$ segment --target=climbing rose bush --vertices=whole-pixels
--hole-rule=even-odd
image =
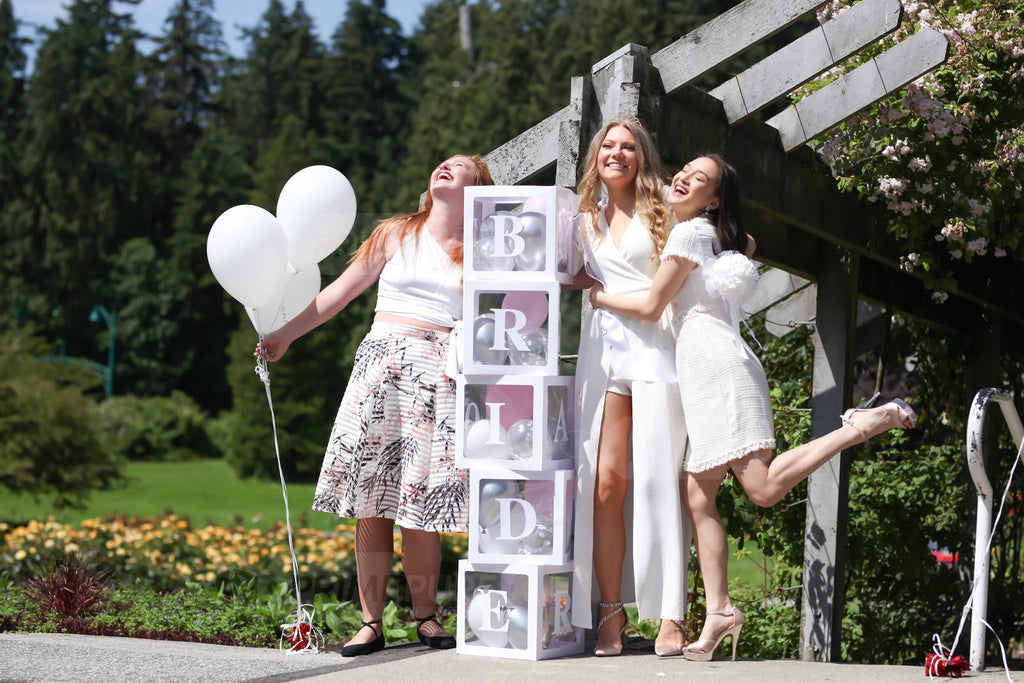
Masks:
[[[937,4],[903,0],[904,14],[899,30],[853,60],[828,72],[796,96],[801,96],[857,66],[883,50],[927,27],[943,32],[950,42],[947,62],[844,123],[814,143],[836,173],[840,187],[886,207],[891,230],[904,246],[901,268],[924,275],[936,301],[943,302],[957,285],[950,268],[961,262],[983,268],[987,260],[1018,259],[1022,256],[1021,226],[1024,221],[1021,174],[1024,163],[1024,78],[1024,7],[1015,0],[959,0]],[[822,8],[819,17],[822,21],[849,8],[846,3],[834,2]]]

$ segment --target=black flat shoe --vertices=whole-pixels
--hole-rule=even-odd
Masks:
[[[447,634],[443,635],[426,635],[422,633],[421,628],[427,621],[432,621],[440,626],[440,624],[437,620],[435,614],[421,619],[417,617],[416,621],[418,622],[417,631],[420,642],[429,647],[435,649],[450,649],[456,647],[456,641],[455,637]]]
[[[371,654],[385,649],[385,638],[382,631],[382,625],[380,633],[374,626],[374,624],[382,624],[382,619],[378,619],[367,622],[363,622],[360,628],[367,627],[371,629],[377,636],[374,640],[368,642],[349,645],[344,646],[341,651],[342,657],[350,657]]]

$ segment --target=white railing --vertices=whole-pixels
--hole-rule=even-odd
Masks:
[[[974,582],[969,661],[973,671],[981,671],[984,667],[986,628],[990,558],[989,540],[992,530],[993,489],[986,472],[983,449],[983,436],[986,416],[990,402],[998,403],[1017,449],[1018,458],[1024,436],[1024,427],[1014,405],[1012,393],[989,388],[980,390],[975,396],[970,409],[967,426],[967,461],[977,492],[977,510],[974,569]]]

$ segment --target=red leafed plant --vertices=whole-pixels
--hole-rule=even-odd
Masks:
[[[65,620],[73,619],[89,615],[98,609],[110,586],[108,572],[84,560],[76,553],[66,553],[61,559],[42,566],[36,574],[27,580],[25,587],[25,594],[29,601],[38,607]]]

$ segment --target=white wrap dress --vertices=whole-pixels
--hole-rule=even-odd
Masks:
[[[593,536],[602,530],[593,528],[594,487],[604,401],[610,378],[627,382],[632,393],[631,498],[626,501],[627,554],[621,596],[624,602],[636,600],[640,619],[684,619],[686,604],[687,572],[691,530],[681,502],[681,468],[686,442],[686,430],[674,372],[674,339],[668,313],[655,323],[618,318],[606,311],[594,311],[585,295],[575,387],[577,396],[576,481],[572,623],[578,627],[593,628],[592,605],[600,599],[593,573]],[[585,224],[580,227],[578,241],[587,270],[611,293],[640,297],[646,296],[659,264],[649,232],[639,218],[635,216],[616,247],[601,210],[599,224],[600,238]]]

